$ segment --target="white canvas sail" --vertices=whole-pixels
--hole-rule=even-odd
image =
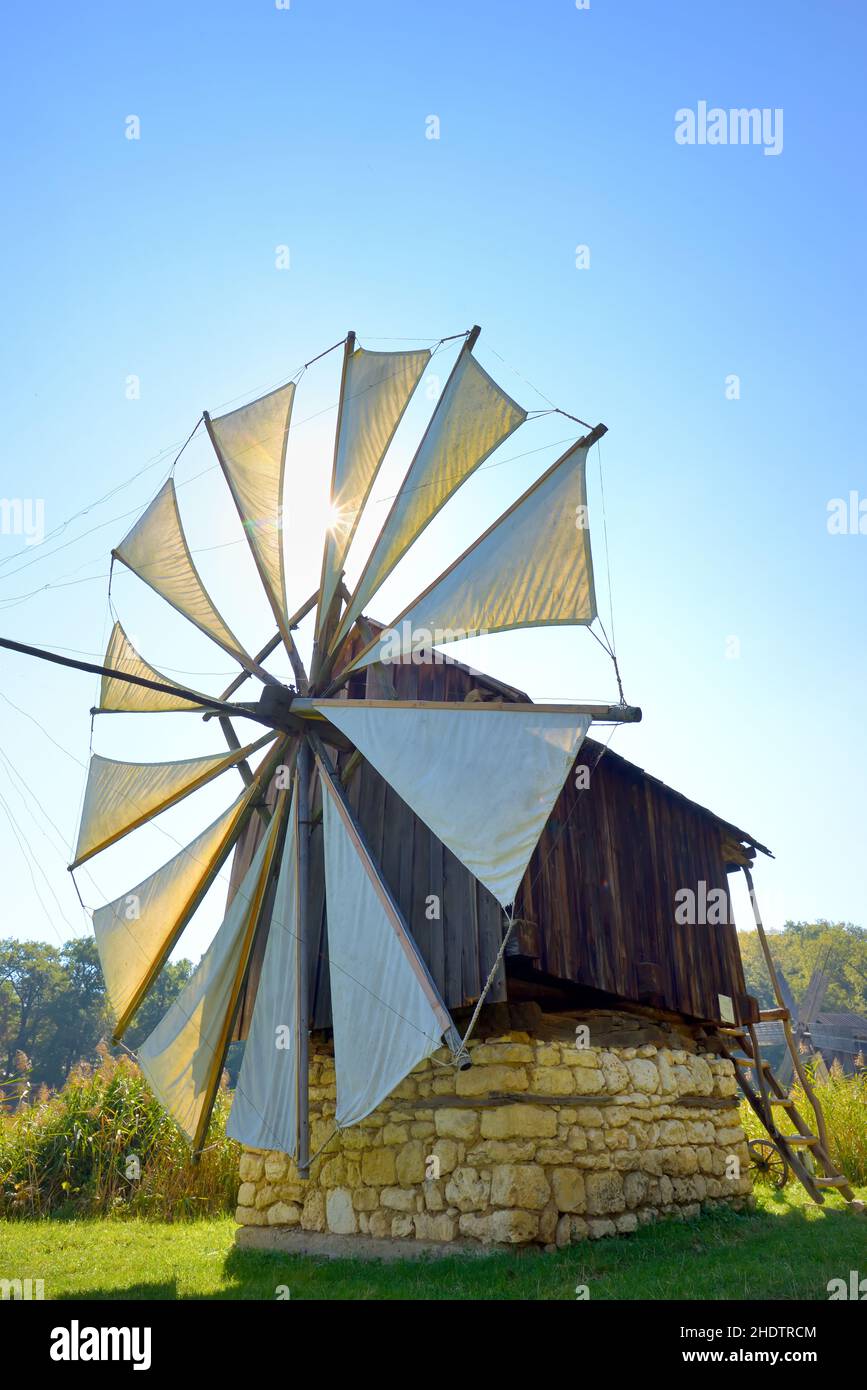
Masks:
[[[585,471],[587,447],[575,444],[417,599],[413,601],[351,666],[356,669],[378,661],[395,661],[409,652],[429,649],[472,635],[540,625],[590,624],[597,615],[587,514]]]
[[[271,740],[267,738],[231,752],[160,763],[126,762],[93,755],[90,762],[73,868],[80,864],[247,757]]]
[[[576,757],[591,721],[589,715],[545,710],[544,705],[516,710],[476,704],[430,708],[333,701],[316,706],[336,725],[414,811],[505,908],[512,904],[533,852]]]
[[[296,798],[293,794],[276,893],[251,1023],[226,1131],[227,1135],[250,1147],[278,1151],[294,1156],[297,1149],[298,1125],[298,950],[301,927],[298,894],[298,819]]]
[[[285,576],[282,536],[282,504],[287,442],[296,384],[290,383],[243,407],[207,422],[211,438],[240,516],[244,531],[273,611],[282,630],[286,617]]]
[[[218,1083],[227,1040],[254,936],[277,841],[280,818],[276,813],[215,937],[181,994],[138,1050],[137,1059],[157,1098],[196,1148],[201,1141],[208,1109]]]
[[[333,646],[337,647],[367,603],[438,512],[465,481],[526,418],[526,413],[487,373],[468,350],[460,356],[439,401],[428,428],[394,502],[341,621]]]
[[[319,762],[322,783],[328,941],[337,1095],[335,1122],[341,1128],[355,1124],[370,1114],[415,1066],[442,1046],[442,1038],[454,1026],[394,905],[384,891],[378,871],[356,833],[347,812],[327,773]]]
[[[402,416],[430,358],[430,351],[369,352],[359,347],[347,358],[340,409],[331,494],[332,513],[335,519],[326,536],[317,627],[319,634],[334,595],[346,557],[371,488]]]
[[[147,712],[192,711],[201,708],[194,703],[166,693],[152,690],[123,681],[109,675],[102,675],[98,712]],[[119,622],[114,623],[104,661],[105,666],[137,677],[171,684],[175,683],[146,662],[134,648]]]
[[[139,1000],[147,981],[162,962],[204,896],[231,847],[235,831],[250,795],[245,792],[220,817],[169,861],[127,893],[93,912],[93,926],[110,1006],[119,1025],[128,1021],[131,1006]]]
[[[169,478],[146,510],[112,554],[225,650],[247,667],[252,665],[252,659],[228,627],[207,593],[192,559],[181,522],[173,479]]]

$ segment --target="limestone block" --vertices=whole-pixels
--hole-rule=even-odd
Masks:
[[[545,1246],[546,1250],[553,1251],[556,1247],[554,1243],[559,1214],[556,1206],[552,1201],[541,1213],[539,1219],[538,1241]]]
[[[416,1193],[410,1189],[399,1187],[386,1187],[381,1190],[379,1196],[380,1204],[384,1207],[394,1210],[406,1212],[414,1211],[416,1207]]]
[[[714,1077],[707,1062],[703,1057],[696,1056],[689,1059],[689,1069],[694,1085],[694,1092],[699,1095],[712,1095],[714,1087]]]
[[[445,1108],[435,1111],[434,1116],[435,1132],[440,1136],[456,1139],[471,1140],[475,1138],[479,1131],[479,1114],[473,1110]]]
[[[629,1074],[624,1064],[613,1052],[603,1051],[600,1055],[600,1068],[603,1075],[606,1091],[610,1094],[619,1094],[630,1088],[630,1079]]]
[[[416,1239],[423,1240],[446,1242],[454,1240],[458,1230],[458,1216],[445,1213],[436,1214],[426,1213],[419,1213],[413,1219]]]
[[[660,1083],[659,1072],[655,1063],[643,1058],[637,1058],[625,1064],[633,1086],[639,1093],[650,1094],[658,1092]]]
[[[445,1188],[445,1197],[448,1203],[463,1213],[482,1210],[488,1206],[490,1197],[491,1183],[490,1179],[484,1179],[474,1167],[464,1166],[455,1169]]]
[[[237,1206],[235,1214],[235,1220],[239,1225],[262,1226],[267,1225],[267,1213],[254,1207],[247,1207]]]
[[[531,1139],[520,1141],[510,1141],[488,1140],[467,1151],[465,1160],[472,1165],[511,1163],[529,1161],[533,1159],[537,1150],[536,1140]]]
[[[375,1141],[370,1131],[363,1129],[359,1126],[354,1126],[341,1132],[341,1144],[344,1150],[353,1152],[372,1147]]]
[[[414,1219],[411,1215],[404,1214],[393,1216],[391,1223],[390,1233],[393,1238],[406,1238],[412,1236],[414,1227],[413,1225]]]
[[[425,1155],[425,1173],[427,1169],[427,1160],[429,1156],[438,1160],[438,1168],[440,1176],[448,1174],[457,1166],[460,1151],[458,1143],[454,1140],[442,1138],[436,1141]]]
[[[383,1134],[383,1142],[386,1144],[404,1144],[409,1138],[409,1128],[405,1125],[392,1123],[384,1125]]]
[[[646,1174],[640,1171],[632,1171],[625,1175],[623,1181],[624,1197],[628,1208],[633,1209],[642,1205],[646,1199],[650,1183]]]
[[[590,1239],[597,1239],[617,1234],[617,1229],[613,1220],[607,1219],[593,1219],[587,1222],[588,1228],[588,1235]]]
[[[473,1065],[498,1065],[513,1066],[534,1062],[534,1051],[532,1046],[524,1044],[494,1042],[487,1044],[482,1044],[471,1050]]]
[[[631,1233],[638,1229],[638,1218],[634,1212],[628,1212],[616,1217],[615,1224],[618,1232],[622,1234]]]
[[[534,1164],[504,1165],[494,1170],[491,1186],[490,1200],[494,1206],[517,1208],[528,1210],[540,1210],[546,1206],[551,1197],[550,1187],[543,1168],[535,1163]]]
[[[601,1126],[603,1122],[602,1111],[599,1107],[586,1105],[577,1108],[576,1116],[577,1114],[576,1123],[586,1129]]]
[[[586,1151],[588,1146],[586,1132],[581,1126],[575,1125],[569,1129],[568,1142],[569,1148],[573,1151],[578,1152],[582,1152]]]
[[[241,1182],[238,1192],[238,1207],[251,1206],[255,1205],[256,1185],[251,1181]]]
[[[432,1138],[436,1133],[436,1129],[435,1124],[431,1121],[416,1121],[410,1125],[410,1133],[413,1138],[422,1139]]]
[[[559,1212],[565,1213],[582,1212],[585,1206],[585,1179],[583,1174],[574,1167],[555,1167],[550,1175],[554,1201]]]
[[[558,1066],[562,1059],[561,1048],[555,1044],[541,1044],[536,1047],[536,1061],[539,1066]]]
[[[396,1184],[396,1156],[394,1148],[383,1148],[363,1150],[362,1159],[362,1176],[364,1184],[374,1186],[390,1186]]]
[[[444,1194],[444,1181],[427,1180],[423,1185],[425,1206],[427,1210],[435,1212],[444,1210],[446,1205]]]
[[[622,1176],[617,1172],[611,1170],[588,1173],[585,1179],[586,1205],[587,1212],[592,1215],[599,1215],[622,1212],[625,1207],[625,1200]]]
[[[264,1184],[257,1189],[254,1205],[261,1210],[266,1208],[272,1204],[276,1199],[276,1192],[274,1187],[269,1184]]]
[[[459,1230],[461,1234],[485,1243],[490,1243],[493,1238],[491,1227],[492,1219],[490,1215],[482,1216],[475,1213],[468,1213],[459,1216]]]
[[[571,1165],[573,1160],[573,1153],[569,1147],[553,1147],[549,1148],[541,1147],[536,1150],[535,1158],[537,1162],[544,1165]]]
[[[499,1091],[505,1092],[524,1091],[530,1088],[526,1068],[519,1066],[494,1065],[490,1066],[472,1067],[467,1070],[458,1072],[455,1081],[455,1090],[457,1095],[471,1097]]]
[[[396,1165],[397,1182],[402,1186],[409,1187],[420,1183],[425,1179],[426,1169],[425,1163],[426,1153],[425,1147],[420,1140],[412,1140],[404,1145],[397,1154]]]
[[[665,1120],[660,1123],[659,1127],[660,1141],[664,1144],[684,1145],[687,1139],[686,1128],[681,1120]]]
[[[714,1080],[714,1095],[721,1097],[729,1097],[737,1094],[739,1089],[735,1075],[721,1075],[717,1074]]]
[[[305,1199],[301,1214],[301,1225],[304,1230],[317,1232],[324,1231],[326,1222],[325,1209],[325,1197],[323,1192],[315,1190],[309,1191]]]
[[[716,1141],[719,1145],[727,1147],[735,1147],[744,1142],[745,1138],[745,1132],[741,1126],[723,1128],[716,1130]]]
[[[378,1209],[370,1213],[369,1220],[369,1232],[372,1237],[381,1238],[390,1236],[392,1232],[392,1221],[395,1219],[392,1212],[384,1209]]]
[[[352,1204],[352,1194],[348,1189],[338,1187],[329,1190],[326,1194],[326,1219],[328,1230],[338,1234],[352,1234],[356,1232],[358,1224],[357,1216]]]
[[[588,1066],[586,1061],[576,1060],[575,1064],[571,1067],[572,1081],[571,1093],[578,1095],[600,1095],[605,1093],[605,1080],[603,1072],[595,1067]],[[575,1058],[579,1060],[583,1054],[577,1053]]]
[[[247,1150],[241,1153],[239,1168],[239,1176],[242,1182],[255,1182],[262,1176],[264,1169],[264,1159],[262,1155],[252,1153]]]
[[[555,1108],[516,1103],[483,1110],[481,1114],[481,1132],[483,1138],[502,1139],[536,1137],[555,1137],[557,1130],[557,1117]]]
[[[286,1155],[277,1152],[267,1153],[264,1162],[264,1174],[269,1183],[278,1181],[285,1176],[286,1172],[287,1159]]]
[[[391,1093],[391,1098],[404,1099],[415,1099],[418,1094],[418,1088],[417,1083],[411,1076],[404,1079]]]
[[[318,1177],[319,1185],[325,1188],[345,1186],[346,1182],[346,1160],[341,1153],[323,1162]]]
[[[530,1089],[536,1093],[548,1095],[572,1095],[577,1093],[573,1073],[568,1067],[537,1066],[532,1069]]]
[[[268,1225],[294,1226],[299,1224],[301,1220],[301,1208],[295,1204],[288,1204],[281,1202],[276,1202],[267,1210]]]
[[[501,1210],[493,1213],[490,1219],[492,1241],[499,1243],[519,1244],[529,1242],[537,1236],[539,1228],[539,1217],[534,1213],[524,1210]]]

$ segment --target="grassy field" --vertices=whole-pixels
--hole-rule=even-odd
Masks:
[[[511,1299],[532,1300],[575,1299],[577,1284],[587,1285],[591,1299],[827,1299],[827,1282],[855,1268],[867,1273],[867,1216],[855,1216],[833,1195],[824,1209],[814,1208],[793,1186],[783,1196],[759,1189],[759,1209],[753,1214],[712,1213],[693,1223],[668,1223],[642,1229],[636,1235],[588,1243],[554,1254],[529,1252],[384,1264],[237,1251],[233,1246],[235,1224],[226,1217],[171,1224],[131,1219],[50,1220],[0,1223],[0,1278],[42,1278],[47,1299],[274,1299],[281,1284],[293,1299]]]

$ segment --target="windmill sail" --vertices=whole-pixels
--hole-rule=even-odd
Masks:
[[[256,669],[253,660],[230,630],[212,602],[193,563],[181,522],[173,480],[169,478],[146,510],[113,553],[113,555],[243,665],[250,669]]]
[[[230,752],[162,763],[135,763],[114,760],[93,754],[89,768],[73,869],[237,763],[244,760],[274,738],[269,734],[256,742]]]
[[[299,831],[297,801],[293,793],[275,900],[252,1019],[226,1130],[227,1135],[250,1147],[296,1154],[298,1134],[298,950],[301,925],[297,887]]]
[[[156,1096],[196,1149],[201,1145],[220,1075],[226,1046],[276,850],[281,814],[275,814],[251,865],[215,937],[181,994],[138,1050],[137,1058]]]
[[[430,351],[368,352],[359,347],[347,357],[342,389],[331,493],[331,507],[337,521],[326,535],[317,623],[317,637],[321,634],[360,517],[380,467],[408,403],[430,359]]]
[[[328,938],[337,1095],[335,1122],[341,1128],[355,1124],[368,1116],[417,1064],[440,1048],[444,1034],[454,1034],[454,1026],[356,828],[328,771],[317,757],[323,789],[323,815]]]
[[[470,352],[464,349],[458,359],[425,434],[406,475],[345,612],[332,647],[339,646],[359,614],[425,528],[463,483],[526,418],[526,413],[483,369]]]
[[[117,1022],[113,1038],[119,1039],[153,979],[208,890],[233,845],[236,831],[252,794],[246,791],[220,817],[169,861],[129,892],[93,912],[93,928],[110,1004]]]
[[[104,673],[101,683],[98,712],[150,712],[189,711],[199,709],[193,702],[162,692],[135,685]],[[108,668],[146,679],[172,684],[168,678],[145,661],[134,648],[119,622],[115,622],[105,656],[104,665]]]
[[[589,533],[586,524],[586,446],[579,442],[569,450],[423,593],[408,606],[381,636],[352,663],[351,670],[379,661],[395,661],[405,654],[474,635],[540,625],[589,624],[597,616]]]
[[[295,390],[294,381],[245,406],[213,420],[206,416],[207,427],[236,506],[255,562],[280,629],[285,637],[286,612],[285,575],[282,538],[282,501],[287,442]]]
[[[512,904],[528,864],[590,724],[590,716],[541,706],[493,709],[485,704],[417,707],[334,700],[316,704],[452,852],[484,884],[504,908]]]

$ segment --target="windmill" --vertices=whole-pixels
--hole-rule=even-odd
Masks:
[[[293,613],[287,603],[281,517],[295,380],[222,417],[202,416],[276,623],[276,635],[253,655],[227,625],[199,576],[187,542],[171,475],[112,555],[236,660],[240,671],[220,697],[210,696],[170,681],[140,655],[117,620],[102,665],[95,666],[5,640],[6,647],[102,675],[97,713],[148,714],[185,709],[219,721],[228,749],[178,761],[143,763],[92,755],[71,871],[233,768],[244,781],[238,797],[186,847],[129,892],[93,912],[93,923],[118,1042],[254,816],[263,821],[258,841],[217,933],[181,994],[136,1053],[153,1090],[197,1151],[203,1143],[254,946],[265,939],[258,991],[227,1132],[249,1146],[293,1154],[303,1175],[309,1168],[307,1084],[310,1016],[307,910],[312,799],[321,803],[337,1095],[336,1126],[341,1129],[363,1120],[418,1063],[445,1046],[454,1066],[468,1066],[466,1042],[493,977],[493,970],[464,1037],[458,1033],[354,814],[339,769],[340,755],[368,762],[497,900],[507,917],[498,962],[506,948],[517,887],[592,720],[623,722],[640,720],[641,710],[621,703],[539,705],[505,699],[462,704],[369,698],[377,664],[399,661],[474,633],[563,624],[590,626],[597,616],[589,533],[586,524],[586,456],[606,426],[588,427],[542,475],[383,630],[364,617],[367,605],[452,495],[529,416],[475,360],[476,327],[467,335],[389,511],[351,592],[344,583],[345,563],[378,472],[433,350],[370,352],[346,335],[331,474],[331,513],[342,521],[325,534],[318,589]],[[304,617],[316,610],[309,672],[293,636]],[[264,664],[282,642],[295,684],[282,683]],[[261,737],[242,743],[232,721],[238,717],[265,727]],[[258,699],[232,699],[249,679],[260,682]],[[357,696],[359,674],[368,676],[364,699]]]
[[[821,965],[814,968],[805,993],[800,1003],[796,1003],[792,990],[781,966],[775,963],[775,971],[784,1005],[788,1011],[794,1046],[813,1063],[818,1079],[827,1079],[827,1068],[821,1053],[814,1045],[812,1031],[822,1006],[831,979],[828,972],[831,950],[829,946]],[[780,1044],[784,1049],[776,1073],[778,1081],[787,1088],[791,1085],[794,1072],[794,1061],[790,1050],[786,1045],[785,1031],[781,1022],[772,1021],[758,1025],[761,1040],[766,1045]]]

